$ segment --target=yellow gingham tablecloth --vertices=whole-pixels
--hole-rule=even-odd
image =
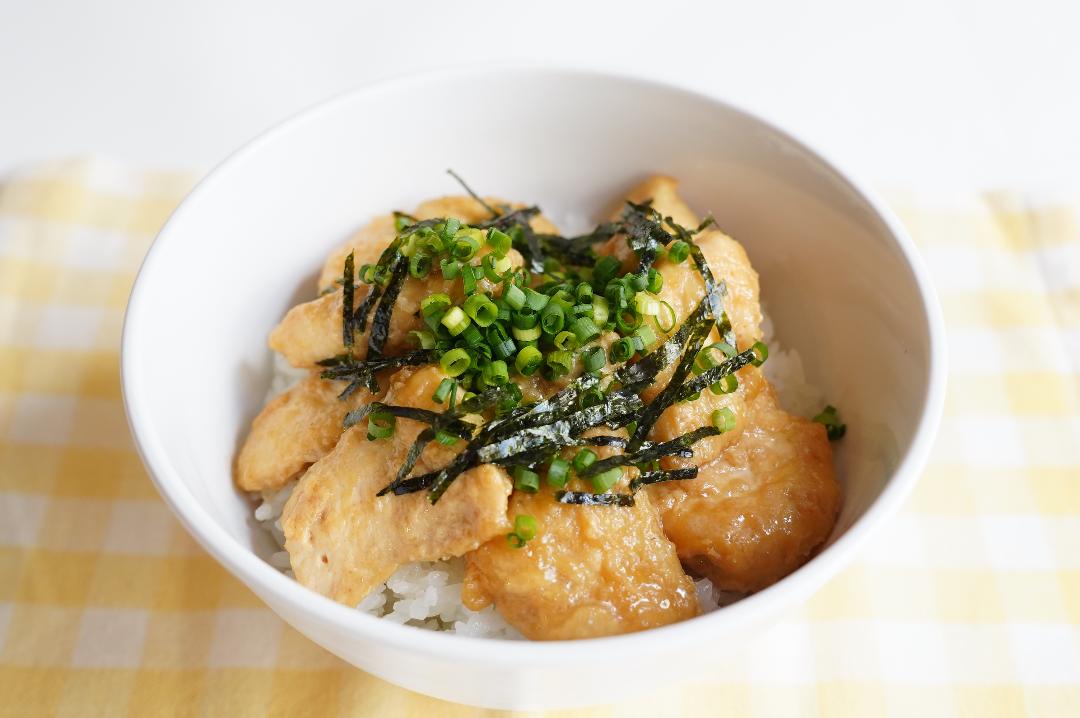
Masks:
[[[800,609],[748,647],[716,646],[724,668],[709,682],[670,687],[630,703],[573,712],[580,716],[730,715],[929,716],[1080,715],[1080,210],[1080,204],[1029,205],[1012,194],[933,198],[893,197],[895,206],[926,256],[944,302],[951,363],[946,418],[929,467],[911,501],[849,568]],[[188,175],[138,171],[101,160],[78,160],[38,167],[0,181],[0,715],[474,715],[493,714],[408,693],[340,662],[290,629],[194,544],[159,500],[133,449],[119,395],[118,346],[123,312],[134,272],[152,237],[194,179]],[[612,681],[633,680],[632,666],[597,667]]]

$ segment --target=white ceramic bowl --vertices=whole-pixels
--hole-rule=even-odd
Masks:
[[[902,227],[869,192],[788,133],[722,101],[661,84],[598,73],[528,68],[461,69],[403,78],[364,88],[302,113],[249,144],[218,167],[191,193],[163,228],[141,268],[128,308],[123,335],[123,387],[128,416],[142,456],[162,495],[195,538],[286,621],[327,649],[365,670],[410,689],[450,700],[493,707],[555,707],[613,700],[716,665],[719,654],[733,652],[756,630],[803,600],[846,564],[859,544],[903,502],[924,464],[942,409],[945,366],[942,323],[927,273]],[[623,190],[654,171],[675,175],[693,208],[714,213],[722,227],[744,244],[761,277],[762,293],[783,345],[800,349],[809,376],[842,411],[849,433],[835,448],[846,501],[829,545],[807,565],[768,589],[717,612],[669,627],[614,638],[542,643],[473,639],[396,625],[339,605],[295,583],[264,561],[272,546],[252,525],[251,504],[232,487],[231,461],[266,391],[270,368],[266,335],[289,307],[310,294],[313,275],[328,252],[371,216],[457,190],[447,169],[453,167],[481,192],[539,204],[552,216],[597,218]],[[597,667],[609,667],[611,680],[566,680],[596,674]]]

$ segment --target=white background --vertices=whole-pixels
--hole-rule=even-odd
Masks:
[[[854,171],[882,186],[1080,188],[1080,16],[1071,0],[1008,3],[916,0],[881,2],[604,2],[548,0],[544,2],[231,2],[208,0],[166,3],[114,0],[75,2],[0,0],[0,171],[43,158],[99,152],[147,166],[207,168],[261,130],[319,100],[378,78],[443,65],[493,61],[536,61],[612,69],[669,80],[725,97],[788,127]],[[463,98],[462,112],[498,108],[495,88],[477,88],[477,98]]]

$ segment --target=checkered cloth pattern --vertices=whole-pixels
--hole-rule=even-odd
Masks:
[[[717,646],[716,674],[707,682],[671,686],[634,702],[574,712],[576,716],[793,716],[1080,715],[1080,204],[1034,205],[1007,194],[946,198],[892,197],[895,205],[928,260],[945,308],[951,364],[946,416],[930,465],[909,503],[850,567],[801,608],[747,646]],[[139,171],[101,160],[79,160],[34,168],[0,182],[0,715],[225,715],[481,715],[489,712],[439,702],[397,688],[340,662],[290,629],[193,543],[159,500],[132,447],[119,395],[118,346],[124,308],[134,273],[155,232],[191,184],[189,175]],[[612,681],[633,680],[627,666],[600,667]]]

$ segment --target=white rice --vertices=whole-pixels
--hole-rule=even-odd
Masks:
[[[477,613],[466,608],[461,603],[464,568],[464,558],[454,557],[447,560],[406,564],[400,567],[385,583],[378,586],[357,605],[357,609],[401,624],[477,637],[516,639],[524,638],[491,605]],[[763,322],[763,335],[770,348],[769,360],[764,366],[765,375],[777,389],[783,405],[790,412],[804,416],[813,416],[823,405],[821,392],[807,383],[798,351],[782,349],[774,340],[771,321],[766,315]],[[269,563],[291,577],[288,553],[284,549],[284,535],[280,525],[280,516],[296,484],[295,480],[276,492],[265,494],[254,512],[254,519],[272,538],[279,550],[269,556]],[[292,368],[281,355],[274,354],[273,374],[266,402],[307,376],[307,371]],[[706,613],[739,600],[741,595],[718,590],[708,579],[694,581],[701,612]]]

